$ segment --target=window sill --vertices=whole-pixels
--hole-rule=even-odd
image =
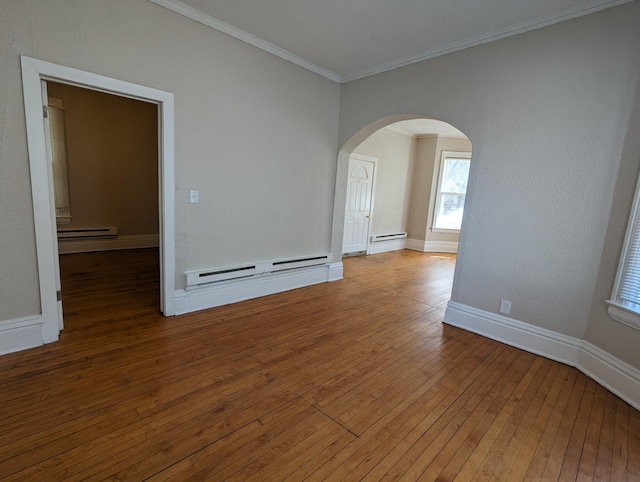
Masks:
[[[460,233],[460,229],[449,229],[432,227],[431,230],[432,232],[441,233],[447,233],[458,234]]]
[[[613,319],[626,325],[637,330],[640,330],[640,314],[634,312],[625,307],[618,304],[609,300],[605,302],[609,305],[608,310],[609,316]]]

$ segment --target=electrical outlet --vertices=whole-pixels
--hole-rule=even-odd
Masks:
[[[501,300],[499,309],[500,313],[506,314],[506,315],[510,314],[511,306],[511,301],[505,300]]]
[[[199,201],[199,191],[197,190],[190,190],[190,203],[198,203]]]

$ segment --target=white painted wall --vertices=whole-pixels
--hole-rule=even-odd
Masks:
[[[0,227],[0,321],[32,316],[40,312],[35,246],[19,54],[175,93],[176,289],[183,288],[185,270],[328,252],[330,246],[340,85],[145,0],[96,0],[43,2],[36,0],[4,0],[0,6]],[[200,190],[200,204],[188,204],[189,189]]]
[[[468,198],[452,296],[454,302],[496,314],[501,299],[512,300],[512,318],[578,339],[594,336],[604,330],[587,330],[593,303],[602,308],[606,290],[596,290],[596,284],[610,284],[610,270],[605,274],[599,267],[603,250],[613,250],[615,260],[624,231],[619,222],[608,224],[640,68],[640,3],[634,2],[574,20],[349,83],[342,87],[338,177],[336,205],[343,196],[346,154],[369,133],[409,112],[444,120],[465,132],[474,144]],[[640,367],[640,332],[617,325],[615,333],[609,332],[606,344],[611,353],[636,367]],[[615,228],[614,242],[604,244],[608,228]],[[630,147],[629,162],[637,162],[638,147]],[[630,205],[631,198],[627,188],[621,205]],[[341,226],[340,212],[335,210],[335,226]],[[335,247],[341,240],[340,232],[332,241]]]
[[[375,185],[376,183],[371,234],[376,235],[405,232],[407,228],[407,221],[410,203],[411,179],[417,139],[402,134],[388,129],[381,129],[376,132],[357,147],[353,152],[378,158]]]

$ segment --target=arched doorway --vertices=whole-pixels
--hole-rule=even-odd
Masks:
[[[370,207],[365,201],[367,216],[371,215],[370,239],[372,243],[366,250],[367,254],[405,248],[426,252],[457,252],[457,248],[471,156],[471,141],[464,133],[447,123],[422,115],[399,115],[385,118],[368,125],[346,142],[339,153],[333,227],[332,252],[339,248],[342,255],[347,244],[347,237],[352,237],[354,231],[349,228],[350,217],[349,208],[353,195],[347,196],[352,184],[349,180],[350,164],[354,165],[354,158],[382,159],[374,183],[378,192]],[[403,166],[389,166],[393,163],[403,163]],[[396,179],[384,179],[390,176]]]

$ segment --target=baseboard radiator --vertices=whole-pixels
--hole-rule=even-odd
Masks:
[[[186,290],[191,289],[210,284],[235,280],[241,278],[247,278],[260,276],[271,273],[281,272],[329,264],[329,259],[328,255],[316,255],[312,256],[262,262],[251,264],[229,267],[212,269],[189,271],[185,273],[186,277]]]
[[[88,239],[113,238],[117,237],[117,227],[102,227],[100,228],[63,228],[57,230],[57,237],[59,241]]]
[[[400,233],[396,233],[386,234],[371,236],[370,240],[372,243],[399,239],[403,239],[407,237],[407,233],[406,232],[402,232]]]

